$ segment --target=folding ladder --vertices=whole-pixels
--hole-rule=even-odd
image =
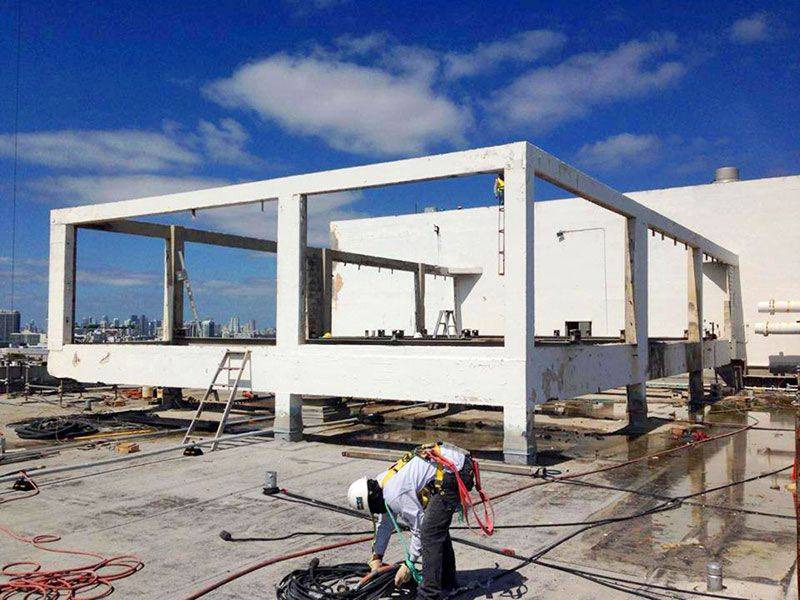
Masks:
[[[218,390],[230,390],[224,410],[216,432],[215,439],[211,447],[211,451],[216,450],[218,443],[217,439],[221,436],[226,425],[235,396],[242,382],[242,377],[248,364],[250,363],[251,350],[239,351],[226,350],[206,391],[189,426],[181,444],[187,444],[204,409],[205,405],[212,393],[218,398]],[[223,381],[219,381],[222,372],[226,375]],[[236,374],[231,377],[232,372]]]
[[[434,338],[438,337],[440,329],[442,330],[442,335],[449,337],[458,337],[460,333],[457,326],[453,310],[440,310],[438,316],[433,335]]]

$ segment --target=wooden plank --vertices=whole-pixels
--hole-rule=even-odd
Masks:
[[[480,471],[495,472],[515,475],[532,476],[536,473],[537,467],[533,466],[509,464],[495,461],[484,460],[480,460]],[[351,458],[377,460],[389,462],[395,462],[403,453],[403,451],[396,451],[366,450],[350,449],[342,452],[342,457]]]

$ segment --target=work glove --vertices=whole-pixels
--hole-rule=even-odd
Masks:
[[[373,558],[367,563],[371,572],[373,572],[377,570],[384,565],[382,558],[377,557],[373,556]]]
[[[399,588],[405,585],[411,581],[412,574],[408,566],[404,563],[399,567],[395,576],[394,583],[395,587]]]

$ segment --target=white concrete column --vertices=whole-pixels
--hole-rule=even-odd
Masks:
[[[646,223],[640,219],[628,218],[626,222],[625,273],[625,343],[635,345],[633,350],[632,383],[627,386],[627,410],[629,425],[635,428],[644,425],[647,419],[646,383],[649,373],[648,294],[648,231]]]
[[[504,197],[505,217],[505,296],[505,320],[504,341],[510,375],[510,396],[506,399],[504,407],[504,455],[506,462],[521,464],[531,464],[535,461],[536,445],[534,434],[534,405],[546,399],[537,397],[537,387],[533,381],[533,361],[535,357],[534,336],[534,169],[529,152],[533,150],[526,144],[514,145],[514,156],[504,171],[505,191]]]
[[[179,276],[181,265],[179,254],[185,252],[183,228],[176,226],[170,226],[170,237],[165,240],[164,295],[162,325],[162,340],[166,342],[173,342],[176,332],[182,329],[183,325],[184,295],[184,282]]]
[[[688,254],[687,270],[688,282],[687,280],[688,339],[687,363],[689,367],[689,386],[690,404],[697,408],[703,399],[703,380],[702,376],[703,364],[702,346],[703,334],[703,271],[702,264],[703,254],[700,249],[690,247]]]
[[[731,358],[741,361],[746,366],[747,360],[745,331],[739,266],[727,266],[727,295],[725,299],[726,325],[728,329],[728,338],[731,344]]]
[[[307,213],[305,196],[296,194],[280,197],[278,201],[277,272],[276,347],[283,354],[290,354],[297,351],[306,338],[304,313],[305,299],[305,255],[307,243]],[[277,390],[275,396],[275,420],[273,428],[276,438],[296,441],[302,438],[302,397],[287,390]]]
[[[75,295],[76,227],[71,225],[52,223],[50,229],[49,291],[48,332],[48,346],[50,350],[59,350],[65,345],[73,342]]]

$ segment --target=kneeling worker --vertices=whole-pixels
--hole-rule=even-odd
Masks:
[[[399,568],[395,578],[395,586],[400,587],[411,581],[413,564],[422,558],[422,579],[415,597],[419,600],[432,600],[440,598],[442,591],[454,589],[456,585],[455,557],[449,530],[453,514],[463,505],[457,478],[461,479],[467,492],[472,490],[475,480],[473,461],[468,452],[451,445],[439,443],[434,445],[422,446],[407,454],[388,470],[381,473],[374,479],[360,478],[349,487],[348,500],[353,508],[378,517],[372,557],[369,564],[373,571],[381,567],[383,557],[396,522],[406,525],[410,529],[411,537],[406,560]]]

